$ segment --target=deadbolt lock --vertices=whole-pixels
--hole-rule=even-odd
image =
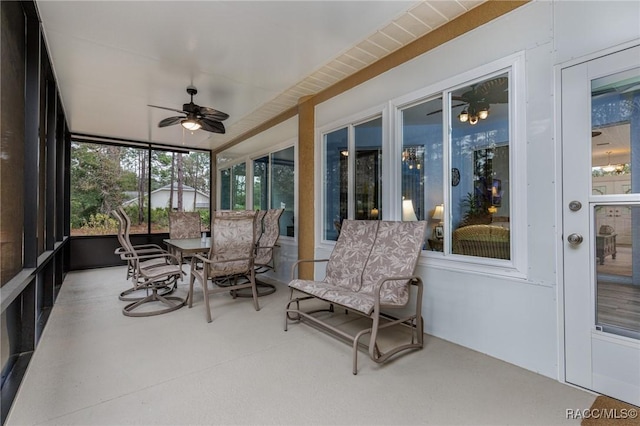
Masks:
[[[572,211],[579,211],[582,207],[582,206],[581,202],[574,200],[569,203],[569,209]]]

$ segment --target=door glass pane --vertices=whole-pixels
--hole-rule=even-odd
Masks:
[[[595,205],[595,240],[597,301],[596,306],[596,326],[607,332],[636,338],[640,338],[640,249],[634,246],[634,242],[640,241],[640,205],[622,204],[614,205]]]
[[[640,185],[633,182],[632,170],[633,158],[640,159],[640,67],[624,72],[601,78],[592,81],[591,89],[592,103],[592,195],[623,194],[640,193]]]
[[[330,133],[326,134],[324,140],[324,155],[325,159],[324,172],[324,204],[325,208],[324,217],[324,239],[329,240],[337,240],[339,228],[343,219],[347,218],[348,210],[348,128],[343,128]]]
[[[382,188],[381,181],[382,151],[382,118],[377,119],[355,126],[355,207],[354,218],[364,220],[377,220],[381,219],[381,192]]]

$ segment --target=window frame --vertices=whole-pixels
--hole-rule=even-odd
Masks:
[[[320,164],[316,176],[317,198],[322,215],[316,220],[315,234],[318,246],[330,250],[336,242],[325,238],[326,193],[325,182],[326,165],[325,138],[327,134],[347,127],[349,154],[354,152],[353,128],[357,125],[382,115],[382,173],[384,177],[382,184],[382,202],[383,220],[402,220],[402,176],[401,163],[403,146],[402,131],[402,110],[437,97],[443,97],[443,194],[445,206],[451,206],[450,172],[451,168],[451,107],[450,92],[478,81],[508,72],[509,84],[509,140],[510,218],[511,259],[507,260],[452,254],[450,247],[450,231],[446,231],[444,252],[423,250],[418,263],[422,266],[493,276],[502,276],[517,279],[527,279],[528,273],[527,226],[527,167],[526,158],[527,148],[525,112],[525,52],[519,52],[389,100],[384,104],[333,122],[316,129],[316,165]],[[450,209],[445,209],[444,228],[448,229],[450,221]],[[349,201],[352,197],[353,175],[349,170]],[[348,218],[352,216],[353,209],[349,208]]]
[[[524,67],[525,57],[523,51],[487,64],[394,99],[389,102],[392,112],[393,152],[397,157],[396,163],[400,161],[402,149],[402,111],[412,106],[442,96],[443,100],[443,189],[445,207],[451,205],[451,191],[449,171],[451,170],[451,92],[479,81],[507,72],[509,80],[509,172],[511,185],[510,218],[511,259],[507,260],[451,254],[450,241],[450,209],[445,209],[445,216],[443,222],[445,233],[443,252],[423,250],[418,264],[442,269],[466,271],[494,276],[496,275],[527,279],[527,258],[526,157],[525,84]],[[401,172],[399,167],[390,180],[390,185],[401,192]],[[398,206],[402,201],[397,201]]]
[[[389,137],[389,108],[387,103],[333,122],[316,130],[316,147],[315,158],[320,160],[319,174],[317,172],[315,185],[319,190],[320,217],[316,219],[315,234],[320,246],[333,247],[335,240],[326,240],[324,225],[326,221],[326,194],[324,177],[326,173],[326,166],[325,135],[347,128],[347,146],[349,159],[355,157],[355,127],[373,120],[381,118],[381,145],[382,155],[381,164],[382,176],[387,176],[385,171],[390,169],[389,155],[384,155],[390,150]],[[348,170],[347,219],[353,219],[355,208],[355,178],[354,161],[350,160],[348,164]],[[378,220],[390,220],[397,212],[391,212],[391,204],[385,194],[391,188],[384,178],[381,183],[381,208],[383,216]]]
[[[284,142],[270,146],[269,148],[253,152],[249,155],[244,155],[229,162],[225,163],[223,168],[218,165],[216,172],[216,205],[221,206],[221,174],[223,170],[231,170],[234,166],[244,163],[246,171],[246,206],[253,210],[254,200],[254,191],[253,182],[254,176],[253,161],[266,156],[269,157],[269,166],[270,170],[269,174],[268,193],[269,205],[271,205],[271,198],[272,194],[271,189],[272,182],[271,163],[271,155],[277,152],[290,148],[294,148],[294,206],[293,210],[294,214],[294,237],[284,235],[280,235],[280,241],[286,241],[295,242],[298,238],[298,224],[296,219],[298,216],[298,169],[299,153],[297,139],[290,139]],[[217,153],[218,157],[224,153]]]

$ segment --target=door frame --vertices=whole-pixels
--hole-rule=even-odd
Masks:
[[[640,45],[638,39],[598,51],[554,65],[554,84],[553,91],[555,98],[554,103],[555,115],[553,135],[555,139],[555,183],[556,190],[555,199],[556,207],[555,211],[556,233],[556,271],[557,287],[556,291],[557,303],[557,334],[558,338],[557,355],[557,380],[565,384],[597,395],[597,392],[575,385],[566,381],[566,371],[565,366],[566,360],[565,343],[565,293],[564,244],[563,199],[563,158],[562,153],[563,149],[562,126],[563,122],[562,111],[562,71],[567,68],[584,63]]]

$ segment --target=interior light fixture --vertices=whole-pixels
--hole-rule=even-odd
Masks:
[[[444,217],[444,205],[442,204],[438,204],[440,205],[436,205],[432,217],[433,220],[438,222],[438,224],[442,224],[442,221]]]
[[[606,172],[612,172],[616,170],[616,166],[611,164],[610,157],[610,155],[612,151],[607,151],[608,157],[608,163],[607,165],[602,167],[602,170]]]
[[[181,125],[186,129],[192,131],[199,130],[202,126],[197,120],[188,118],[181,121]]]
[[[402,220],[405,221],[418,221],[415,211],[413,207],[412,201],[407,199],[402,201]]]
[[[468,107],[464,109],[458,116],[459,122],[467,122],[472,125],[477,124],[479,120],[483,120],[488,118],[489,114],[489,104],[485,102],[470,103]]]

